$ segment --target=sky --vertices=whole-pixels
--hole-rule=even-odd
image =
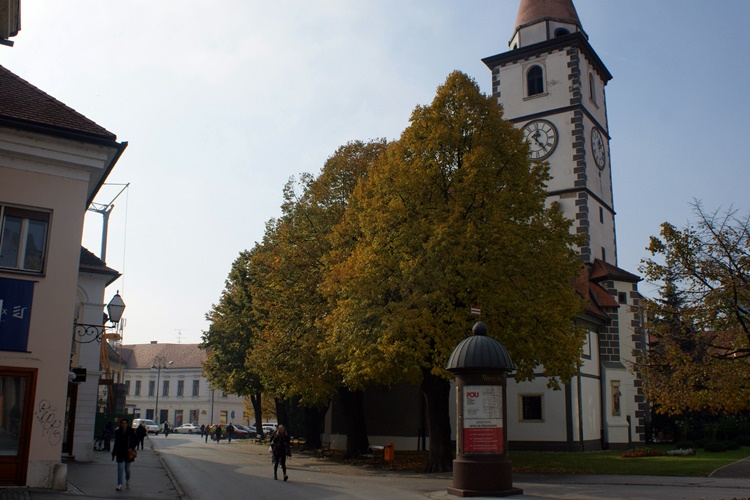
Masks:
[[[352,140],[398,139],[416,105],[428,105],[450,72],[459,69],[475,79],[484,93],[491,93],[491,74],[480,59],[507,51],[520,0],[272,0],[147,0],[25,0],[22,4],[22,28],[12,48],[0,46],[0,64],[117,135],[129,144],[96,201],[106,205],[129,183],[114,203],[109,225],[107,264],[124,275],[107,289],[106,302],[119,290],[126,304],[124,343],[197,343],[208,326],[204,315],[218,302],[233,260],[262,239],[267,220],[279,216],[284,183],[303,172],[318,173],[326,160],[340,146]],[[613,76],[606,88],[618,247],[618,266],[636,274],[650,237],[664,221],[683,227],[693,218],[691,203],[699,199],[706,209],[750,211],[749,131],[750,108],[747,21],[750,17],[750,0],[573,0],[590,42]],[[100,255],[102,216],[89,212],[82,245]],[[642,282],[639,289],[648,296],[654,287]]]

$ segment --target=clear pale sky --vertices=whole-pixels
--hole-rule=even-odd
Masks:
[[[398,139],[414,106],[428,104],[447,75],[455,68],[471,75],[488,94],[492,77],[480,58],[507,51],[520,0],[389,0],[267,1],[249,0],[177,1],[23,0],[21,30],[12,49],[0,46],[0,64],[130,143],[107,182],[131,184],[118,199],[111,218],[107,264],[125,275],[108,289],[106,301],[119,289],[126,303],[125,343],[170,342],[195,343],[208,327],[204,315],[219,298],[233,259],[262,238],[265,222],[279,215],[284,182],[302,172],[318,173],[328,156],[349,140]],[[636,273],[649,239],[664,220],[683,227],[692,216],[690,202],[698,198],[710,210],[733,206],[743,212],[750,210],[749,185],[750,39],[747,35],[750,2],[746,0],[573,0],[591,44],[615,78],[606,86],[620,267]],[[100,254],[101,217],[93,213],[87,217],[83,246]],[[121,188],[104,188],[96,201],[107,204]],[[641,290],[648,294],[652,288],[643,282]]]

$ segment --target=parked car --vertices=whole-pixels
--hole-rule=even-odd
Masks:
[[[215,432],[216,428],[220,426],[222,431],[222,439],[227,439],[227,429],[228,424],[224,423],[219,424],[213,424],[210,428],[210,433],[213,440],[215,436]],[[234,439],[242,439],[250,437],[248,431],[244,430],[233,424],[235,428],[234,435]]]
[[[255,427],[242,425],[243,424],[234,424],[236,430],[239,429],[246,431],[248,435],[244,437],[253,438],[257,437],[257,431],[256,433]]]
[[[180,426],[173,429],[173,433],[188,433],[186,434],[200,433],[200,427],[195,425],[191,423],[185,423]]]
[[[278,424],[276,423],[267,422],[262,424],[263,429],[263,433],[269,435],[273,434],[276,431]]]
[[[160,427],[154,421],[150,419],[145,419],[137,418],[133,419],[132,426],[135,430],[142,423],[146,427],[147,433],[152,433],[158,435],[160,431]]]

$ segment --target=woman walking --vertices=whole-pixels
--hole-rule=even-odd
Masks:
[[[278,480],[277,473],[279,464],[281,464],[284,482],[288,480],[286,465],[286,458],[292,456],[291,449],[290,438],[284,425],[279,425],[271,439],[271,444],[274,469],[274,480]]]
[[[114,444],[112,448],[112,460],[117,460],[117,485],[116,490],[121,492],[123,484],[123,474],[125,477],[125,483],[128,488],[131,475],[130,466],[134,459],[130,455],[130,450],[135,450],[138,440],[134,430],[131,428],[127,419],[124,418],[119,421],[119,427],[115,432],[115,437]]]

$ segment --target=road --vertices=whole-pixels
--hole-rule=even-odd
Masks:
[[[267,447],[259,446],[247,440],[235,440],[230,444],[223,440],[220,444],[210,441],[206,443],[197,435],[170,434],[167,439],[162,435],[150,438],[154,448],[159,454],[188,499],[193,500],[224,498],[273,498],[316,499],[372,499],[379,498],[424,499],[429,492],[446,491],[452,480],[446,476],[435,478],[422,476],[415,482],[413,476],[385,471],[382,475],[360,474],[357,468],[325,463],[304,456],[292,457],[288,462],[289,481],[273,480],[273,471]]]

